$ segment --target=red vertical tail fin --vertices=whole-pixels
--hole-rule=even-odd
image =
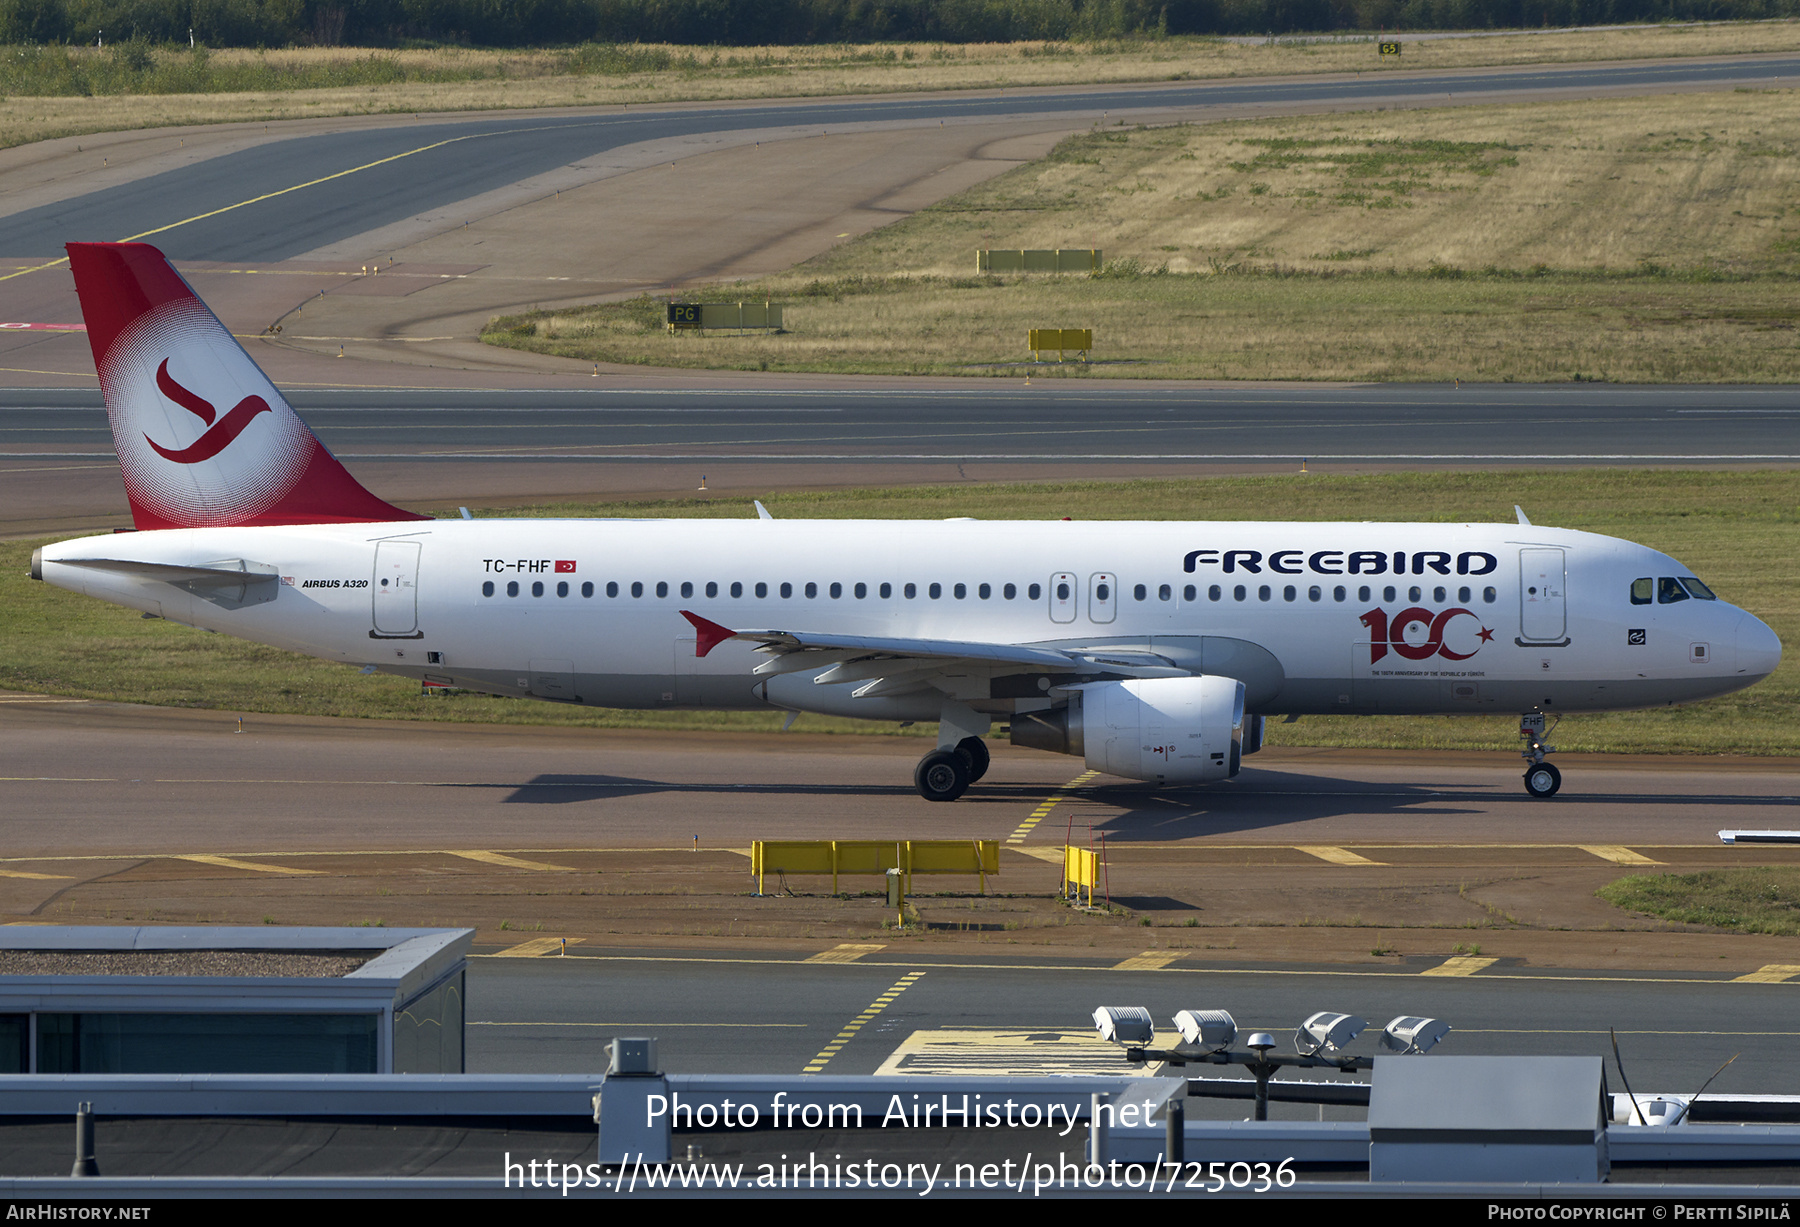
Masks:
[[[313,435],[255,363],[156,248],[143,244],[71,244],[67,248],[135,523],[139,529],[421,520],[427,518],[392,506],[364,489]]]

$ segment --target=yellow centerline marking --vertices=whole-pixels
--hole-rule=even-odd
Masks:
[[[69,875],[56,875],[8,870],[0,870],[0,877],[33,880],[72,880]]]
[[[1618,845],[1577,845],[1581,850],[1606,861],[1623,865],[1639,865],[1652,866],[1665,863],[1652,859],[1627,847]]]
[[[570,945],[579,944],[586,939],[578,938],[543,937],[532,939],[494,953],[492,957],[543,957],[560,951],[565,941]]]
[[[1325,845],[1297,845],[1295,850],[1334,864],[1348,866],[1377,866],[1385,863],[1369,859],[1342,847]]]
[[[1086,771],[1065,784],[1039,805],[1033,812],[1007,839],[1008,844],[1022,843],[1040,821],[1049,815],[1053,807],[1063,800],[1067,799],[1072,790],[1089,782],[1100,774],[1096,771]]]
[[[452,850],[447,854],[465,859],[502,867],[536,871],[559,872],[579,872],[569,867],[523,859],[493,852],[474,850]]]
[[[470,133],[436,142],[241,201],[126,237],[118,242],[134,242],[199,221],[380,166],[454,143],[491,136],[503,136],[528,129],[520,128],[493,132]],[[67,255],[55,260],[0,276],[0,282],[31,273],[57,267],[68,262]]]
[[[1143,971],[1163,969],[1182,957],[1182,952],[1175,952],[1151,950],[1124,960],[1114,965],[1110,970],[1119,971]]]
[[[203,854],[174,854],[171,859],[178,859],[225,868],[288,875],[317,875],[324,871],[295,868],[245,861],[223,856]]]
[[[861,1028],[880,1014],[889,1004],[927,973],[921,970],[907,973],[841,1030],[806,1066],[802,1073],[811,1074],[821,1072],[826,1064],[852,1039]]]
[[[1417,973],[1422,976],[1436,976],[1455,977],[1470,976],[1496,963],[1499,959],[1492,957],[1458,956],[1447,959],[1444,963]]]
[[[1783,983],[1796,976],[1800,976],[1800,965],[1766,965],[1754,972],[1748,973],[1734,978],[1733,982],[1746,983]]]
[[[833,949],[815,954],[801,961],[808,963],[850,963],[886,948],[886,944],[856,944],[846,943],[837,945]]]

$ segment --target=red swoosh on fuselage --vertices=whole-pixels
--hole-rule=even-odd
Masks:
[[[260,396],[251,396],[244,399],[223,418],[205,432],[195,443],[184,449],[177,451],[164,448],[146,435],[146,440],[157,453],[166,459],[179,464],[192,464],[211,459],[231,443],[248,425],[255,416],[264,412],[272,412],[270,407]]]

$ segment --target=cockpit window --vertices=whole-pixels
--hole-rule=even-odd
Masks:
[[[1689,599],[1689,595],[1677,578],[1664,576],[1658,580],[1657,591],[1657,600],[1659,604],[1672,604]]]
[[[1704,584],[1695,577],[1681,577],[1680,582],[1694,598],[1704,600],[1717,600],[1716,595]]]
[[[1630,602],[1635,605],[1649,605],[1652,601],[1654,584],[1652,579],[1648,577],[1633,580],[1630,587]]]

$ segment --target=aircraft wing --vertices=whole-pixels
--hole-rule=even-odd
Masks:
[[[1114,652],[967,641],[848,635],[781,630],[732,630],[690,612],[681,613],[696,629],[696,655],[702,658],[721,643],[733,638],[758,643],[757,650],[773,657],[753,671],[759,675],[794,672],[810,668],[834,667],[815,680],[821,683],[869,679],[887,673],[909,673],[939,667],[981,667],[1062,673],[1149,676],[1185,676],[1190,673],[1162,656],[1140,652]]]

